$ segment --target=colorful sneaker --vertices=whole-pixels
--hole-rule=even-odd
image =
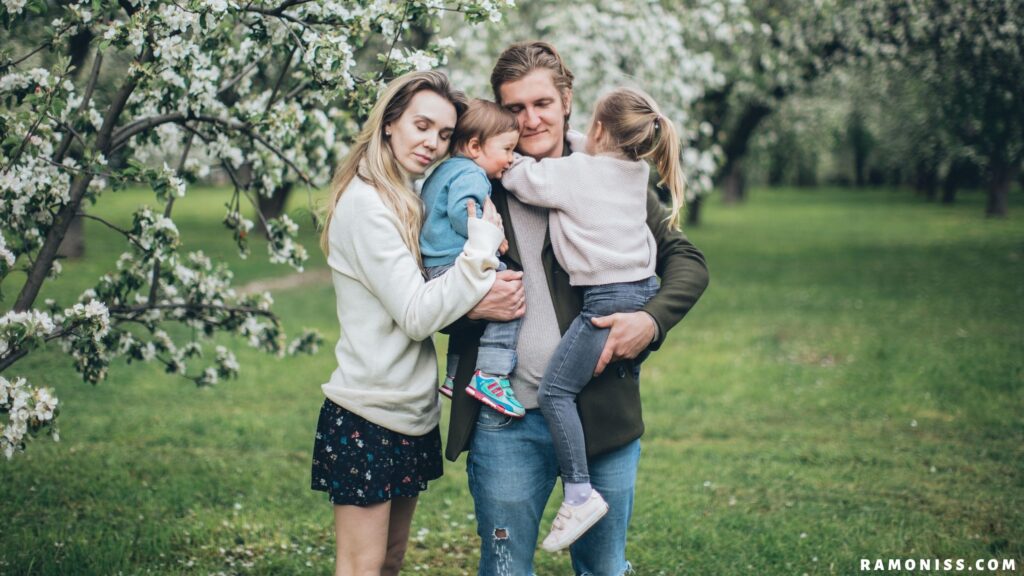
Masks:
[[[453,395],[454,385],[454,377],[446,376],[441,386],[439,387],[438,392],[447,398],[451,399]]]
[[[546,551],[553,552],[567,548],[600,520],[609,511],[609,506],[595,489],[587,501],[577,506],[571,506],[563,501],[553,522],[551,531],[540,546]]]
[[[493,375],[477,370],[471,383],[466,388],[467,393],[488,406],[505,415],[517,418],[525,417],[525,410],[515,397],[507,375]]]

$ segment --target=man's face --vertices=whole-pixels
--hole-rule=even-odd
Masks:
[[[569,111],[571,100],[571,90],[563,98],[552,79],[552,72],[545,69],[535,69],[519,80],[508,82],[500,86],[499,91],[502,106],[516,114],[520,129],[518,149],[522,154],[538,159],[561,156],[563,150],[565,118]]]

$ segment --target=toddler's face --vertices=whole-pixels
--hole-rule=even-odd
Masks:
[[[513,152],[517,144],[519,137],[518,131],[510,131],[487,139],[474,160],[486,172],[488,177],[494,179],[500,179],[503,174],[513,161]]]

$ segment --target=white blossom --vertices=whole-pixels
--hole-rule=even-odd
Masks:
[[[50,6],[45,31],[37,19],[25,18],[25,0],[3,0],[13,38],[40,38],[41,56],[8,66],[0,76],[0,95],[9,105],[0,110],[0,121],[9,135],[28,135],[16,159],[5,158],[0,186],[0,280],[19,262],[57,275],[62,263],[39,254],[57,216],[82,209],[82,200],[102,202],[111,189],[148,184],[155,192],[156,207],[140,207],[123,228],[125,245],[115,263],[76,299],[0,316],[0,357],[29,352],[50,342],[59,343],[85,382],[101,382],[115,358],[155,362],[202,385],[233,377],[242,367],[232,352],[222,346],[203,364],[201,344],[176,337],[169,324],[185,325],[194,339],[228,331],[264,352],[278,355],[315,350],[320,337],[308,332],[289,343],[272,311],[270,295],[242,295],[233,290],[231,270],[200,252],[181,254],[182,239],[170,202],[187,194],[189,181],[224,177],[238,185],[224,222],[242,252],[255,223],[246,217],[241,202],[300,183],[323,187],[385,79],[408,70],[438,67],[455,42],[444,35],[423,50],[409,46],[413,25],[432,30],[443,13],[465,12],[469,21],[497,20],[510,3],[485,0],[426,0],[410,11],[405,2],[317,0],[286,5],[283,14],[260,13],[234,0],[195,0],[183,3],[129,0],[133,13],[78,1]],[[8,458],[23,447],[26,436],[48,427],[56,439],[57,402],[53,394],[16,379],[2,381],[3,398],[13,408],[0,413],[0,448]],[[87,26],[93,33],[91,52],[102,46],[101,80],[112,85],[96,92],[107,96],[86,99],[89,66],[70,74],[65,67],[66,39]],[[300,242],[298,223],[285,216],[268,221],[268,258],[301,270],[309,252]],[[132,88],[122,108],[111,96],[123,85]],[[72,183],[86,181],[84,199],[71,198]],[[45,100],[60,105],[60,114],[40,115]],[[62,145],[69,125],[79,130],[70,149]],[[114,130],[106,146],[97,135],[105,124]],[[386,54],[362,54],[377,46]],[[38,62],[55,63],[53,68],[39,67]],[[27,25],[41,28],[25,35]],[[394,59],[385,57],[394,43]]]

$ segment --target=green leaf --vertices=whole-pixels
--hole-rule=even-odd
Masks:
[[[44,1],[40,0],[30,0],[26,6],[26,10],[36,15],[42,15],[46,13],[47,7]]]
[[[58,97],[54,97],[51,102],[50,110],[54,115],[59,117],[67,105],[67,101],[63,98]]]

